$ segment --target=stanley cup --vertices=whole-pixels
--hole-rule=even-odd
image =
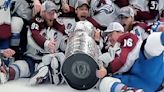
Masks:
[[[99,51],[97,46],[93,38],[89,35],[87,31],[81,30],[76,30],[75,32],[71,33],[68,39],[67,45],[66,52],[65,51],[66,58],[63,64],[62,69],[62,73],[67,83],[73,88],[79,90],[86,90],[91,88],[97,83],[98,79],[96,76],[96,71],[98,67],[97,60]]]

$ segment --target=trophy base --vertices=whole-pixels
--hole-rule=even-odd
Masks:
[[[87,90],[95,86],[98,80],[99,80],[96,76],[96,71],[98,68],[98,66],[94,59],[88,55],[83,53],[77,53],[75,54],[74,54],[67,58],[63,64],[62,69],[62,74],[64,77],[68,85],[75,89],[80,90]]]

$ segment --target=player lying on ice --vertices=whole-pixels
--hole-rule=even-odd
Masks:
[[[100,56],[99,59],[100,60],[104,62],[104,68],[103,66],[97,71],[97,75],[99,78],[103,78],[100,84],[100,92],[130,92],[128,91],[135,92],[144,92],[142,91],[149,92],[155,92],[159,89],[162,84],[164,77],[164,62],[163,58],[164,54],[164,33],[162,32],[155,32],[149,35],[147,39],[143,41],[133,34],[128,32],[124,32],[123,26],[116,22],[110,23],[105,33],[108,37],[108,41],[110,41],[111,45],[109,48],[108,52],[105,53]]]

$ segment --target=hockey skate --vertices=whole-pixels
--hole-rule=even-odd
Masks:
[[[45,79],[46,80],[47,79],[49,70],[47,66],[42,66],[44,67],[39,68],[30,79],[29,84],[31,85],[35,85],[43,83]]]

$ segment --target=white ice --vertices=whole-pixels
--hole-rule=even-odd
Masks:
[[[0,87],[0,92],[98,92],[98,90],[94,89],[82,91],[76,90],[71,88],[67,85],[60,85],[56,86],[51,84],[44,84],[37,86],[29,86],[28,84],[29,80],[26,78],[22,78],[24,79],[21,79],[10,81],[4,84],[1,84]]]

